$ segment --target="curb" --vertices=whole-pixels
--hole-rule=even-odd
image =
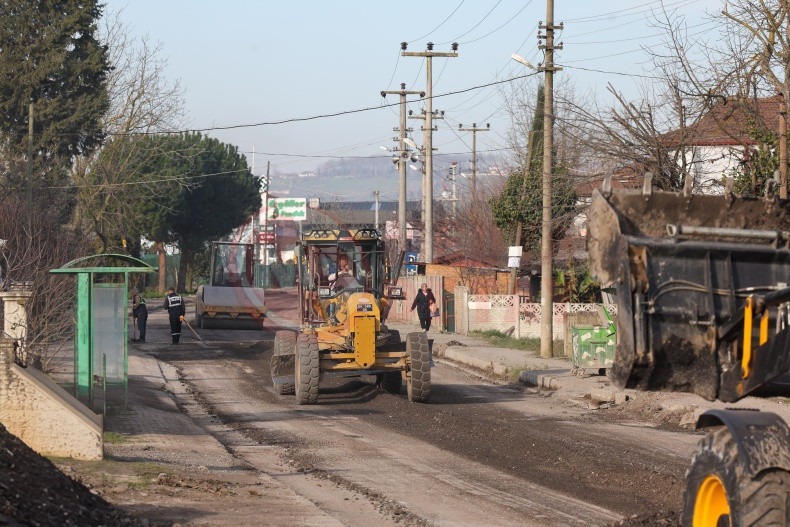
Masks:
[[[519,377],[519,381],[527,385],[540,388],[547,389],[556,390],[561,388],[561,385],[557,376],[553,375],[541,374],[534,371],[522,371]]]
[[[504,376],[508,375],[510,369],[500,364],[470,356],[467,353],[453,349],[451,346],[442,351],[438,351],[436,355],[452,361],[460,363],[470,367],[485,371],[490,371],[497,375]]]

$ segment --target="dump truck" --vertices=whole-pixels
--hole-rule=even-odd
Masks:
[[[397,277],[399,269],[392,270],[387,264],[384,243],[378,230],[368,225],[355,228],[307,228],[301,233],[297,254],[299,259],[298,290],[300,326],[298,331],[282,330],[276,332],[271,363],[271,373],[275,392],[281,395],[295,395],[297,404],[316,404],[321,380],[333,377],[356,377],[374,374],[383,391],[399,394],[405,381],[408,401],[428,402],[431,389],[430,352],[426,334],[422,332],[408,333],[404,343],[398,331],[388,329],[384,323],[393,299],[402,298],[402,289],[389,282],[388,274]]]
[[[217,241],[212,243],[209,284],[199,286],[196,293],[196,304],[195,321],[202,328],[253,329],[262,329],[266,310],[264,302],[264,289],[256,286],[254,252],[254,245],[244,243]]]
[[[710,400],[733,402],[753,393],[790,368],[790,202],[772,197],[750,198],[736,196],[729,180],[722,195],[693,195],[687,186],[681,193],[652,190],[649,175],[641,190],[612,190],[609,179],[593,195],[589,211],[588,247],[593,275],[605,286],[616,287],[618,340],[610,376],[613,383],[620,388],[691,392]],[[727,409],[706,411],[698,418],[697,427],[709,431],[700,443],[687,476],[682,525],[697,527],[790,525],[790,429],[783,419],[770,412]]]

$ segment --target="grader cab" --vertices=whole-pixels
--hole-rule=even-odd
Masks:
[[[769,197],[760,199],[738,197],[727,189],[723,195],[699,195],[653,191],[648,177],[642,191],[612,191],[607,181],[593,196],[589,214],[588,248],[593,272],[604,286],[616,287],[618,310],[617,328],[618,338],[611,378],[616,386],[648,390],[693,392],[709,400],[734,402],[762,387],[790,369],[790,202]],[[790,427],[774,413],[729,409],[708,411],[701,416],[696,426],[711,431],[701,442],[688,473],[682,525],[697,527],[790,525]]]
[[[430,395],[430,351],[425,333],[409,333],[404,344],[397,331],[388,329],[384,323],[392,298],[401,298],[401,289],[388,284],[388,270],[383,243],[377,229],[365,227],[353,229],[313,229],[301,234],[299,250],[299,309],[301,326],[298,332],[283,330],[276,332],[271,367],[275,390],[279,395],[295,394],[298,404],[314,404],[317,400],[320,382],[325,378],[375,375],[384,391],[400,394],[402,383],[406,383],[408,400],[427,403]]]

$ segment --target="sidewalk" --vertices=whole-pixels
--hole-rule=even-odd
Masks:
[[[492,347],[483,339],[474,336],[431,331],[427,334],[436,360],[443,360],[512,382],[518,381],[529,387],[573,405],[594,409],[604,407],[618,407],[647,418],[659,420],[688,428],[693,428],[699,415],[709,409],[738,408],[748,408],[774,412],[790,423],[790,388],[785,396],[763,397],[749,396],[736,403],[724,403],[706,400],[696,395],[678,392],[647,392],[616,388],[605,375],[599,375],[597,370],[586,370],[582,376],[573,374],[570,359],[559,357],[545,359],[526,351],[507,348]],[[390,328],[399,330],[403,339],[408,332],[421,331],[418,326],[406,324],[387,324]]]

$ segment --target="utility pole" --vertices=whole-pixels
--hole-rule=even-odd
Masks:
[[[452,188],[452,201],[453,219],[455,220],[457,216],[457,191],[456,182],[458,174],[458,162],[452,162],[449,171],[449,175],[451,180]]]
[[[432,179],[429,189],[428,185],[427,169],[428,165],[426,150],[426,145],[428,141],[428,135],[437,130],[438,126],[432,126],[431,130],[427,129],[427,125],[422,125],[423,137],[423,144],[422,151],[425,158],[423,165],[422,194],[423,198],[422,203],[422,216],[423,222],[427,225],[428,212],[432,210],[433,192]],[[420,119],[424,121],[428,121],[427,113],[423,110],[419,116],[414,116],[410,110],[409,114],[409,118],[416,119]],[[436,119],[444,119],[444,111],[433,110],[431,120]],[[431,207],[428,206],[428,201],[426,198],[429,192],[431,196]],[[431,148],[432,151],[437,150],[436,148]],[[424,230],[428,231],[427,226]],[[433,233],[432,228],[429,232]],[[432,213],[431,215],[431,223],[432,221]]]
[[[553,327],[552,232],[552,195],[553,155],[553,73],[562,69],[554,66],[554,49],[562,49],[562,44],[555,46],[554,41],[554,30],[563,28],[563,24],[554,26],[554,0],[547,0],[547,20],[545,25],[539,23],[539,30],[545,30],[545,35],[538,34],[539,41],[545,37],[545,44],[538,47],[545,50],[545,65],[539,69],[545,71],[544,90],[544,121],[542,199],[541,282],[541,357],[550,358],[553,354]]]
[[[477,201],[476,184],[477,166],[476,143],[476,133],[479,132],[490,131],[490,123],[486,124],[486,128],[478,128],[474,122],[471,128],[463,128],[462,124],[459,123],[459,131],[472,132],[472,199],[473,203]]]
[[[381,91],[381,96],[385,98],[387,94],[396,94],[400,96],[400,110],[399,143],[398,157],[399,189],[398,218],[399,226],[399,250],[406,251],[406,199],[407,194],[406,175],[406,163],[409,156],[405,141],[407,132],[406,119],[406,95],[418,95],[422,98],[425,97],[425,92],[411,91],[406,90],[406,84],[401,82],[401,90],[395,91]]]
[[[27,179],[27,192],[28,226],[30,230],[29,235],[32,236],[32,216],[33,218],[32,197],[33,193],[32,191],[33,185],[32,181],[33,177],[33,161],[34,139],[33,135],[34,129],[34,103],[29,103],[29,120],[28,141],[26,173]]]
[[[786,99],[784,95],[780,93],[779,126],[779,131],[780,139],[779,143],[780,159],[779,165],[780,177],[780,199],[787,199],[788,195],[788,176],[787,172],[788,164],[788,153],[787,144],[788,140],[787,111]]]
[[[407,42],[401,42],[402,56],[410,56],[425,57],[427,78],[426,87],[426,108],[425,113],[426,119],[425,165],[426,171],[423,198],[426,210],[424,220],[424,261],[432,264],[433,258],[433,162],[432,155],[433,151],[432,142],[433,127],[432,88],[432,57],[457,57],[458,44],[454,42],[451,46],[453,52],[433,52],[433,42],[427,43],[427,52],[407,52]]]
[[[379,226],[379,192],[377,189],[375,192],[374,190],[375,206],[375,227],[378,232]]]
[[[263,205],[264,219],[263,225],[264,239],[263,251],[264,255],[262,262],[265,266],[269,264],[269,256],[268,248],[269,242],[268,219],[268,193],[270,182],[270,161],[267,161],[267,166],[264,187]],[[260,215],[259,220],[260,222]]]

